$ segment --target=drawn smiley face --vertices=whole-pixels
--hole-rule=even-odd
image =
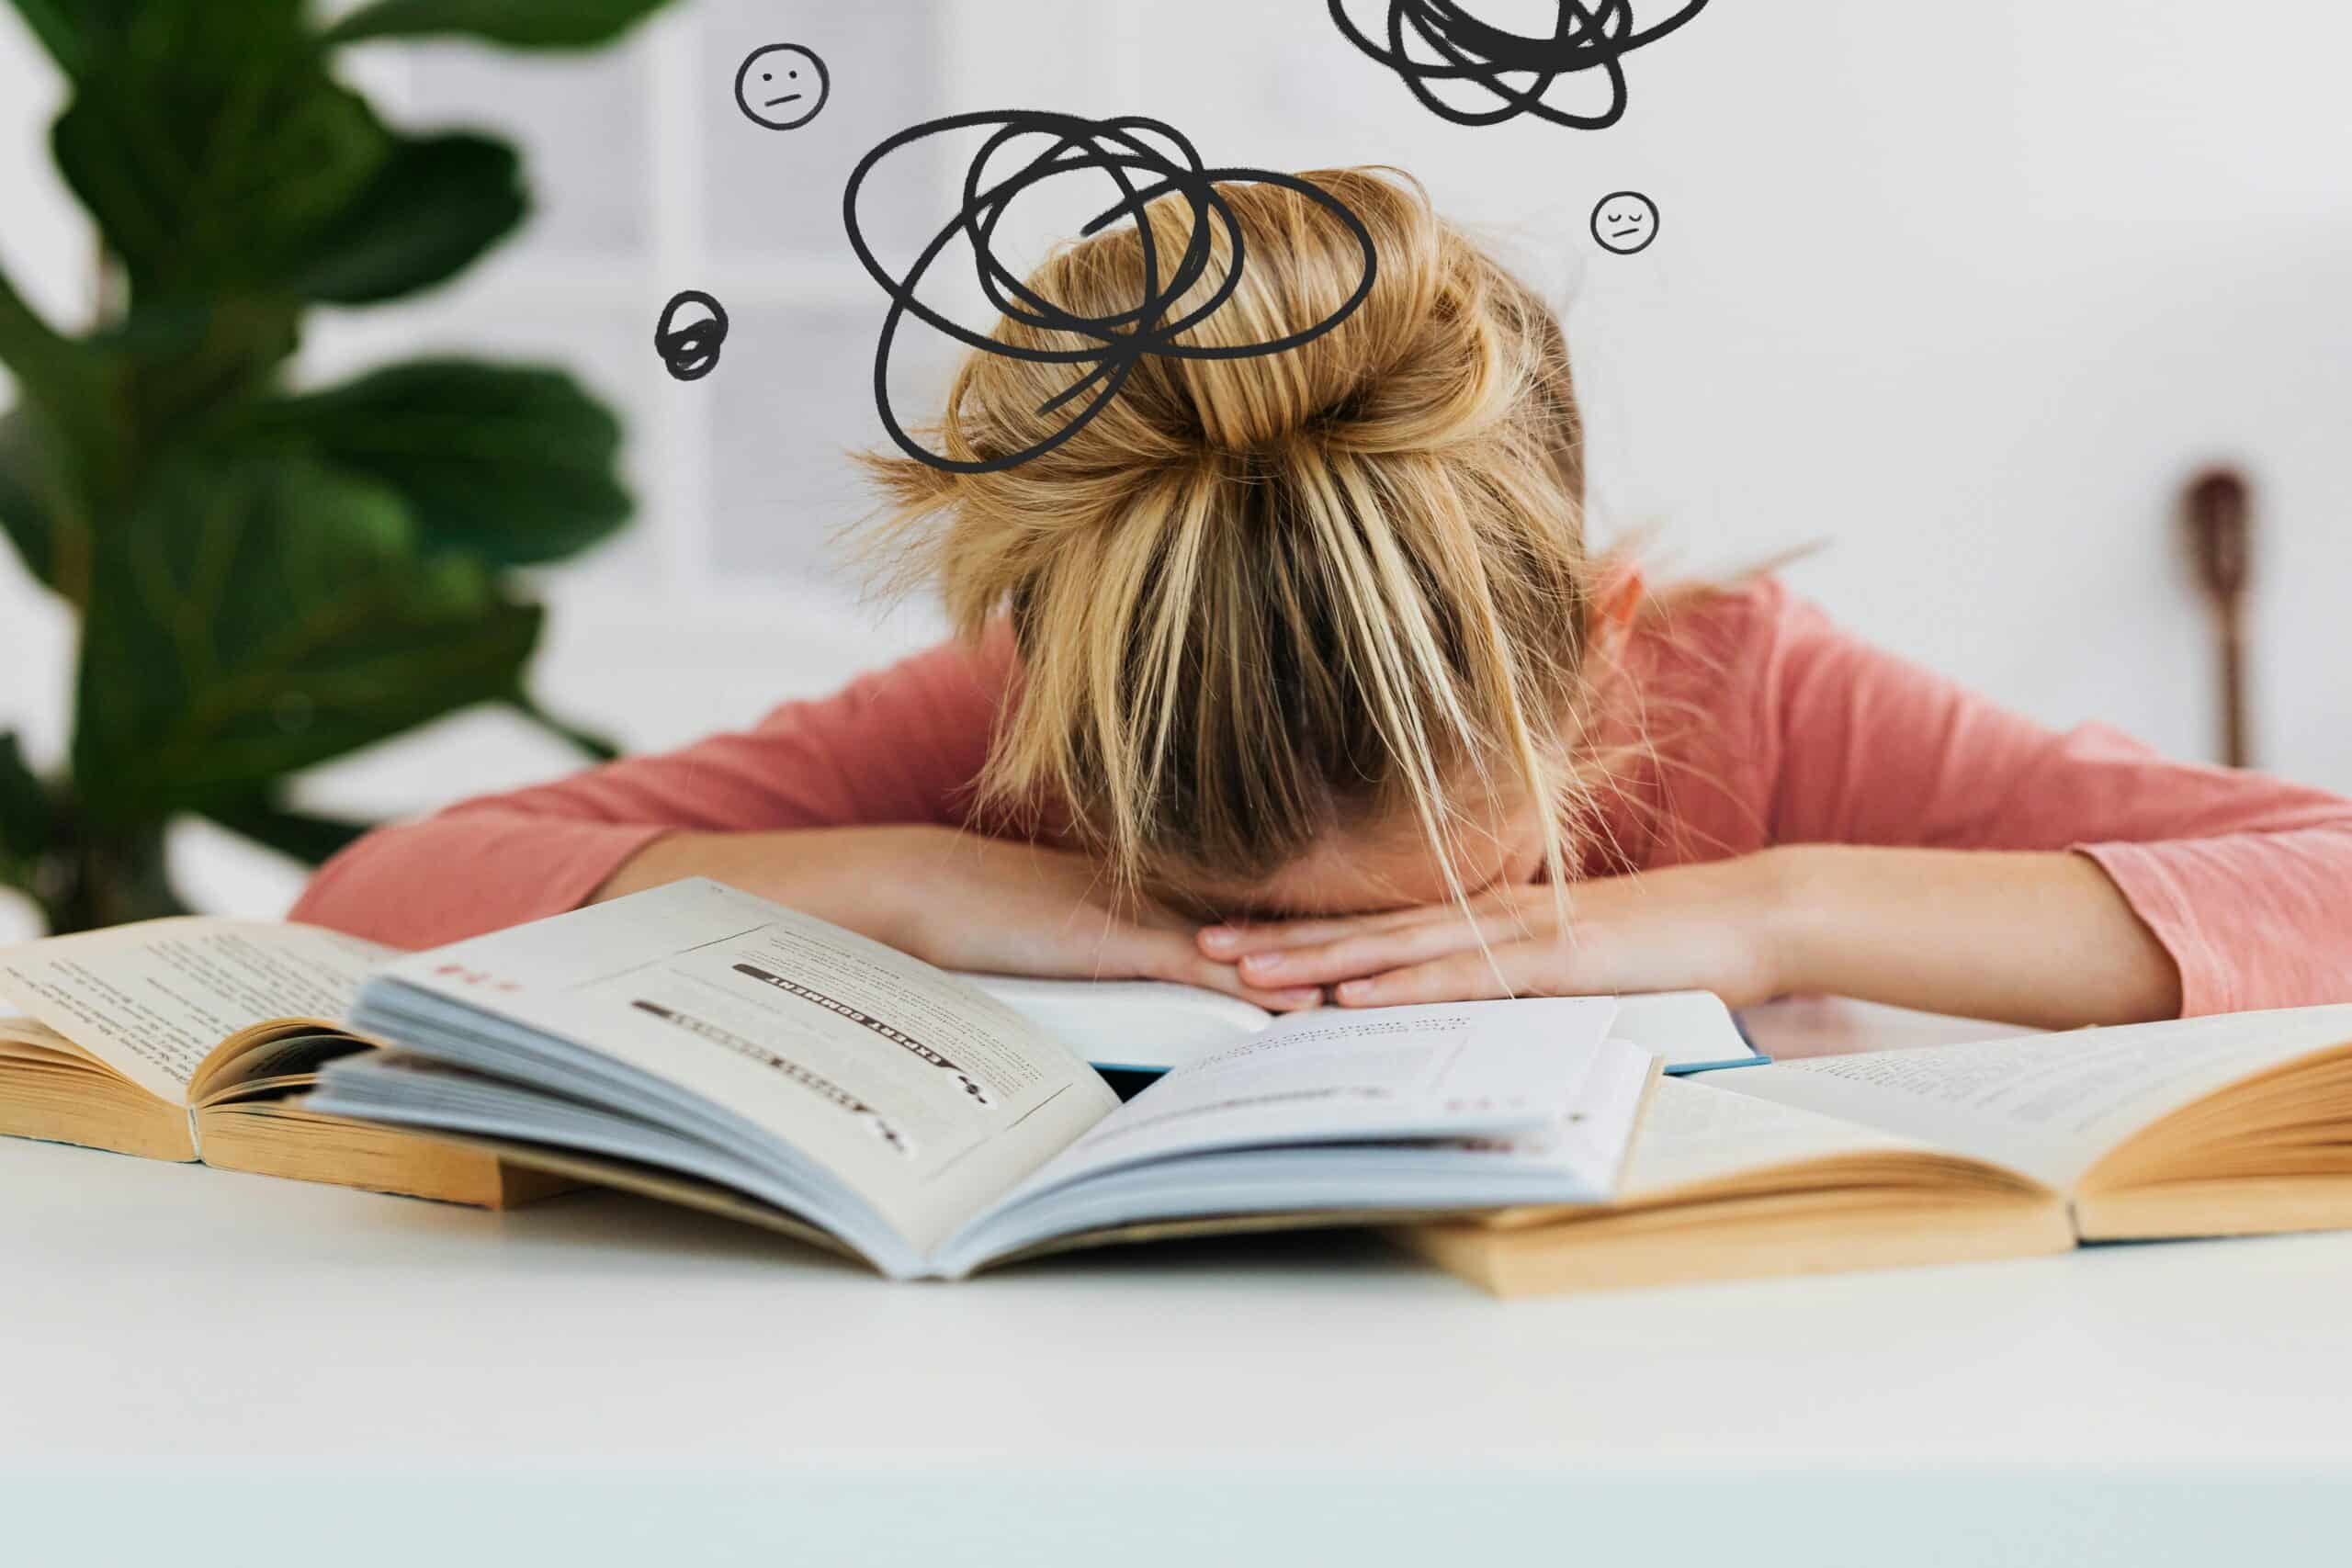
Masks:
[[[830,94],[830,74],[823,62],[810,50],[793,44],[770,44],[752,52],[740,67],[735,85],[735,97],[745,117],[769,130],[791,130],[806,124],[822,110]]]
[[[1657,238],[1660,219],[1655,204],[1646,196],[1635,191],[1617,191],[1603,197],[1591,212],[1590,230],[1597,243],[1613,254],[1631,254],[1644,250]]]

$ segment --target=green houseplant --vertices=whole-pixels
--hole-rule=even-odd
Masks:
[[[300,0],[12,0],[72,90],[51,139],[57,167],[95,221],[102,244],[100,319],[79,333],[46,322],[9,283],[0,219],[0,355],[19,391],[0,423],[0,525],[34,576],[78,615],[80,641],[71,752],[63,769],[38,777],[15,735],[0,728],[0,883],[30,894],[56,931],[175,911],[162,846],[170,822],[193,813],[313,862],[363,829],[290,808],[286,786],[297,773],[474,702],[503,702],[593,750],[596,742],[542,714],[524,686],[542,614],[513,580],[514,570],[571,556],[620,527],[631,506],[615,471],[620,429],[612,415],[561,371],[449,359],[401,363],[329,389],[296,393],[286,376],[308,309],[378,305],[442,284],[510,235],[527,210],[515,150],[481,134],[396,130],[334,75],[339,50],[365,39],[460,34],[515,48],[589,48],[616,37],[663,0],[377,0],[324,27]],[[0,698],[21,675],[0,671]]]

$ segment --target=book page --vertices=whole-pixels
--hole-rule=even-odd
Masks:
[[[395,950],[318,927],[181,916],[40,941],[0,951],[0,997],[74,1042],[131,1082],[172,1104],[184,1104],[191,1080],[207,1055],[232,1034],[282,1017],[339,1022],[347,1016],[361,981],[376,964],[397,955]]]
[[[1239,998],[1199,987],[1164,982],[1050,979],[974,974],[962,976],[1015,1009],[1047,1033],[1072,1046],[1101,1070],[1159,1072],[1196,1059],[1271,1025],[1272,1015]],[[1662,1058],[1669,1068],[1732,1065],[1758,1059],[1724,1003],[1710,992],[1684,991],[1619,995],[1614,1032]]]
[[[1925,1145],[1807,1111],[1724,1092],[1710,1083],[1665,1077],[1653,1089],[1651,1102],[1627,1164],[1621,1194],[1624,1201],[1635,1201],[1752,1171],[1856,1153],[1917,1151]]]
[[[1660,1057],[1669,1070],[1741,1065],[1758,1061],[1759,1055],[1723,1001],[1713,993],[1702,991],[1621,994],[1613,1030],[1618,1037],[1639,1045]]]
[[[44,1062],[59,1061],[85,1066],[95,1065],[95,1058],[53,1030],[29,1018],[0,1018],[0,1060],[20,1060]]]
[[[1193,1059],[1267,1027],[1272,1015],[1240,998],[1191,985],[1153,981],[1045,978],[972,974],[959,976],[1014,1009],[1046,1033],[1067,1043],[1102,1070],[1158,1072]]]
[[[1794,1061],[1728,1074],[1713,1088],[1808,1109],[2007,1166],[2064,1190],[2102,1156],[2149,1123],[2242,1077],[2317,1050],[2352,1042],[2352,1005],[2239,1014]]]
[[[1578,1086],[1569,1115],[1546,1129],[1493,1138],[1466,1139],[1444,1146],[1481,1165],[1557,1171],[1565,1176],[1598,1177],[1601,1189],[1621,1188],[1631,1168],[1630,1152],[1657,1115],[1645,1103],[1666,1080],[1658,1054],[1617,1033],[1612,1027],[1609,1040]]]
[[[922,1252],[1046,1161],[1118,1103],[1106,1085],[1076,1054],[1035,1031],[1010,1009],[928,964],[870,940],[708,879],[694,878],[400,960],[385,976],[465,1003],[639,1069],[750,1124],[833,1172]]]
[[[1611,998],[1576,998],[1353,1010],[1325,1009],[1287,1015],[1258,1033],[1170,1072],[1094,1126],[1037,1179],[1040,1187],[1167,1156],[1232,1147],[1321,1142],[1471,1138],[1545,1130],[1564,1119],[1608,1032],[1616,1006]]]

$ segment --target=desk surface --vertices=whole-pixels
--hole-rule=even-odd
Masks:
[[[1364,1237],[1136,1248],[1040,1263],[958,1285],[898,1286],[744,1227],[601,1193],[502,1215],[0,1139],[0,1493],[64,1511],[136,1474],[183,1488],[178,1517],[256,1486],[320,1501],[337,1481],[397,1470],[409,1488],[565,1475],[741,1482],[770,1500],[820,1478],[831,1500],[924,1475],[923,1493],[981,1476],[997,1506],[1070,1473],[1157,1490],[1170,1472],[1231,1483],[1409,1477],[1355,1505],[1360,1520],[1445,1477],[1496,1483],[1611,1480],[1618,1506],[1647,1478],[1868,1472],[2010,1477],[2064,1519],[2080,1509],[2049,1477],[2336,1476],[2352,1472],[2351,1235],[2098,1248],[2066,1258],[1498,1303]],[[1791,1487],[1737,1506],[1742,1532]],[[1815,1532],[1807,1562],[1838,1561]]]

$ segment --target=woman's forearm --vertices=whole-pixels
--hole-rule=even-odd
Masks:
[[[2178,966],[2102,869],[2086,856],[2071,853],[1905,849],[1823,844],[1789,846],[1767,852],[1777,862],[1772,923],[1776,975],[1784,991],[1846,995],[1914,1009],[2054,1028],[2177,1017],[2182,1000]]]
[[[621,864],[588,899],[596,903],[693,875],[710,876],[880,941],[898,939],[900,901],[885,897],[899,887],[895,867],[910,863],[908,854],[921,856],[928,840],[937,852],[957,836],[953,829],[919,824],[760,831],[675,831],[653,840]]]

